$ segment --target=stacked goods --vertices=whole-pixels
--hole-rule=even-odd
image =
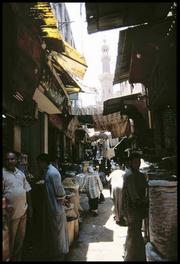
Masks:
[[[169,260],[175,260],[177,253],[177,195],[177,181],[155,180],[150,180],[149,183],[149,223],[150,241],[160,255],[165,258]]]
[[[68,191],[74,194],[70,198],[70,202],[74,204],[74,209],[76,213],[77,217],[81,216],[80,215],[80,212],[83,211],[83,210],[80,205],[79,187],[79,184],[76,183],[75,180],[76,179],[69,178],[65,178],[63,181],[63,185],[67,194]]]
[[[70,207],[69,208],[67,207],[65,208],[67,220],[67,225],[69,240],[70,246],[78,236],[79,232],[79,222],[80,212],[83,211],[83,210],[80,205],[79,186],[74,179],[68,177],[63,180],[63,185],[65,189],[66,193],[66,199],[67,197],[70,203]]]

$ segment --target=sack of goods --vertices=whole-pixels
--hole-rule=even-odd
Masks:
[[[176,259],[177,255],[177,181],[155,180],[150,180],[148,184],[149,184],[149,227],[150,241],[157,250],[163,257],[169,261]]]

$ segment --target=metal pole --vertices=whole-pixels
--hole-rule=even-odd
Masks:
[[[152,129],[152,124],[151,113],[149,105],[149,98],[148,89],[145,85],[145,90],[146,100],[146,104],[148,111],[148,117],[149,129]]]

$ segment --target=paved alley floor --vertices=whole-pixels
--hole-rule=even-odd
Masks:
[[[116,224],[113,218],[113,204],[111,199],[110,194],[108,189],[104,189],[103,192],[106,201],[99,205],[98,212],[98,216],[94,217],[89,215],[85,217],[80,225],[79,236],[70,249],[70,252],[67,257],[67,261],[123,261],[123,256],[122,258],[124,252],[123,247],[126,238],[127,232],[127,227],[122,227]],[[88,199],[86,194],[81,194],[81,205],[84,210],[88,210]]]

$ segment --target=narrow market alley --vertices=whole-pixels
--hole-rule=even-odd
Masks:
[[[83,222],[80,225],[79,235],[77,239],[71,247],[70,252],[67,257],[66,261],[123,261],[123,245],[125,242],[127,231],[127,227],[124,227],[117,225],[113,218],[113,203],[110,197],[109,189],[105,188],[103,192],[106,201],[100,204],[99,203],[98,216],[94,217],[88,215],[83,218]],[[88,209],[88,199],[85,193],[81,193],[81,205],[86,212]]]
[[[2,152],[2,253],[2,262],[68,262],[115,261],[156,262],[177,261],[177,210],[177,189],[178,185],[177,164],[177,95],[176,68],[177,2],[151,2],[147,3],[131,2],[98,3],[82,2],[4,2],[2,11],[3,25],[2,45],[3,51]]]

